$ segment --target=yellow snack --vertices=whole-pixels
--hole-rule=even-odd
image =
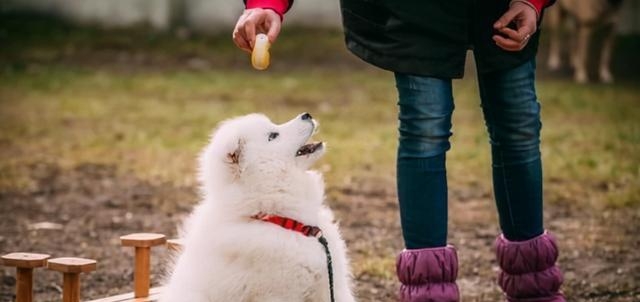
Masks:
[[[253,49],[251,59],[253,67],[258,70],[263,70],[269,67],[270,60],[270,56],[269,52],[270,44],[268,37],[264,34],[257,34],[255,44]]]

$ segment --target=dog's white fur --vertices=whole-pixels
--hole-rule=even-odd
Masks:
[[[318,240],[270,223],[249,218],[258,213],[273,214],[291,218],[307,224],[320,227],[329,244],[333,262],[334,286],[336,302],[354,302],[345,244],[342,240],[331,210],[324,204],[324,186],[321,174],[307,169],[324,153],[324,145],[311,155],[296,156],[296,152],[315,133],[317,122],[301,115],[284,124],[276,125],[263,115],[252,114],[223,122],[214,133],[209,144],[202,153],[200,159],[200,177],[203,199],[183,225],[184,246],[181,254],[177,255],[174,268],[162,293],[161,302],[295,302],[330,302],[327,263],[324,250]]]

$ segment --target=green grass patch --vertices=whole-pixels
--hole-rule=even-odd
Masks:
[[[310,112],[322,123],[318,138],[328,142],[329,152],[317,167],[324,172],[329,188],[348,186],[354,178],[383,178],[394,187],[397,115],[395,87],[390,73],[371,68],[350,56],[343,47],[341,33],[333,30],[287,29],[274,49],[273,68],[265,72],[252,71],[246,55],[233,47],[227,36],[178,38],[171,34],[150,33],[141,29],[129,31],[107,31],[38,21],[22,29],[18,17],[2,20],[2,57],[0,64],[0,191],[33,189],[29,167],[37,162],[52,162],[64,167],[72,167],[85,162],[117,165],[121,171],[152,181],[167,181],[182,185],[194,185],[195,158],[217,123],[230,117],[253,112],[264,112],[276,122],[283,122],[304,111]],[[640,206],[640,88],[633,83],[606,85],[577,85],[570,82],[542,79],[538,84],[539,97],[543,105],[543,152],[547,194],[552,201],[567,201],[610,206]],[[480,108],[475,78],[455,81],[455,100],[453,148],[448,157],[449,177],[453,187],[476,183],[490,189],[490,150]],[[195,69],[188,66],[194,57],[208,63]]]
[[[379,279],[388,280],[395,280],[396,277],[395,272],[396,259],[393,257],[387,257],[385,258],[372,256],[364,257],[361,261],[354,263],[353,272],[356,277],[357,275],[359,279],[363,275]]]

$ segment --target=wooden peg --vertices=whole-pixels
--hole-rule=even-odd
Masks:
[[[72,258],[69,257],[65,258],[58,258],[47,260],[47,268],[56,271],[63,273],[63,302],[80,302],[80,274],[84,272],[89,272],[96,269],[97,263],[95,260],[80,258]]]
[[[2,265],[10,267],[16,267],[16,302],[33,302],[33,268],[42,267],[46,265],[46,260],[51,256],[46,254],[28,253],[11,253],[2,256],[0,262]]]
[[[150,280],[150,249],[154,246],[166,244],[166,239],[165,235],[152,233],[137,233],[119,237],[122,245],[135,247],[134,288],[134,298],[140,298],[149,296]]]

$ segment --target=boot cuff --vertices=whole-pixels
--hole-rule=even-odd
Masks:
[[[500,286],[507,296],[509,302],[558,302],[565,301],[559,290],[563,280],[562,271],[555,265],[558,257],[558,248],[554,237],[546,231],[541,235],[529,240],[516,242],[507,240],[503,235],[499,236],[496,241],[496,250],[498,262],[501,270],[498,280]]]
[[[459,301],[459,292],[455,281],[457,277],[458,269],[458,262],[456,250],[452,245],[447,247],[410,250],[405,250],[398,256],[396,266],[398,279],[402,284],[400,291],[400,301],[405,302],[454,302]]]
[[[458,262],[456,250],[450,245],[445,247],[409,250],[405,250],[398,256],[396,266],[398,277],[403,284],[420,284],[450,282],[455,282],[458,271]]]
[[[509,241],[502,234],[498,237],[495,244],[498,262],[501,269],[508,274],[523,274],[542,271],[546,270],[554,266],[558,257],[558,250],[555,239],[551,234],[546,231],[541,235],[526,241]]]

